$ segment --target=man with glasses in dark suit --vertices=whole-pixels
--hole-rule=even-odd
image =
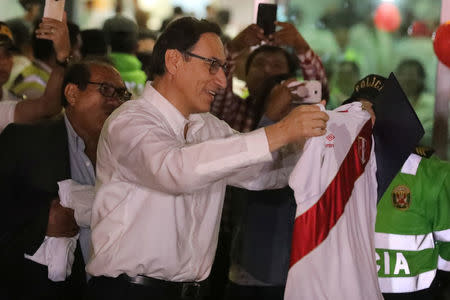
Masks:
[[[89,257],[90,245],[90,213],[93,197],[97,144],[103,124],[109,115],[123,102],[129,100],[131,96],[117,70],[109,64],[101,61],[87,60],[70,65],[67,69],[63,84],[63,98],[62,103],[66,112],[58,119],[31,125],[10,124],[0,136],[0,184],[4,206],[2,210],[2,234],[1,239],[4,270],[8,270],[8,278],[4,287],[7,295],[27,299],[45,298],[50,299],[82,299],[86,285],[86,274],[84,270],[84,262]],[[62,252],[49,245],[51,241],[74,237],[79,233],[79,239]],[[56,258],[67,255],[62,264]],[[63,270],[63,274],[55,274],[55,270]],[[70,200],[63,205],[63,198]],[[69,208],[66,203],[71,203]]]

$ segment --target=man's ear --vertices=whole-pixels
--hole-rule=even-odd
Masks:
[[[165,63],[167,72],[173,75],[175,74],[183,61],[183,59],[182,55],[178,50],[174,49],[168,49],[165,54]]]
[[[75,105],[79,91],[78,87],[77,85],[72,83],[68,83],[65,88],[64,90],[64,94],[66,98],[69,105],[71,106]]]

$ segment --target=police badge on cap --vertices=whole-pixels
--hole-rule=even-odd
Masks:
[[[349,100],[345,101],[345,103],[355,101],[359,99],[365,99],[373,103],[375,99],[380,93],[383,89],[386,78],[382,76],[374,74],[370,74],[359,81],[355,84],[353,92]]]

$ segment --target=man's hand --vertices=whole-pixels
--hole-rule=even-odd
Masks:
[[[305,53],[310,47],[301,34],[297,30],[293,24],[284,22],[276,22],[274,23],[282,29],[278,31],[269,36],[269,40],[273,45],[280,46],[289,46],[294,48],[297,53]]]
[[[63,62],[66,58],[70,56],[71,50],[71,46],[70,42],[69,33],[66,20],[66,13],[64,13],[63,22],[54,19],[48,18],[43,18],[41,24],[40,22],[39,27],[36,31],[37,38],[50,40],[53,41],[53,44],[56,55],[58,61]]]
[[[326,133],[326,124],[329,118],[330,117],[316,105],[302,105],[295,108],[284,118],[279,122],[265,128],[267,137],[269,144],[269,148],[271,152],[277,150],[283,146],[291,143],[301,141],[308,137],[320,136]],[[321,102],[323,105],[324,101]]]
[[[275,122],[279,121],[287,115],[293,107],[292,104],[292,100],[300,97],[291,92],[298,87],[287,87],[292,82],[297,80],[295,78],[291,78],[282,82],[282,83],[277,85],[273,88],[268,96],[266,103],[267,103],[265,110],[265,116],[271,120]]]
[[[367,100],[364,100],[360,99],[359,102],[361,103],[361,107],[362,109],[367,111],[370,115],[371,116],[372,126],[374,126],[376,119],[375,113],[372,106],[373,106],[371,102]]]
[[[74,217],[74,210],[72,209],[61,206],[59,198],[53,199],[50,207],[48,223],[46,235],[53,237],[73,237],[78,233],[79,229]]]
[[[263,41],[267,40],[267,38],[264,34],[264,31],[259,26],[255,24],[251,24],[239,33],[234,39],[230,41],[228,46],[232,52],[238,52],[243,50],[252,46],[259,45]]]

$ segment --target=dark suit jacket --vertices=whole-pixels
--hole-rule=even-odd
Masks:
[[[66,126],[63,118],[55,121],[47,121],[34,125],[25,125],[11,124],[7,126],[0,136],[0,196],[2,207],[0,214],[0,265],[3,270],[9,270],[2,276],[7,276],[6,280],[0,282],[20,283],[26,286],[30,279],[37,283],[36,277],[42,277],[47,275],[47,268],[43,266],[24,259],[23,254],[33,255],[43,241],[46,231],[51,200],[58,195],[58,181],[70,178],[70,162]],[[72,280],[76,286],[85,282],[84,264],[78,248],[71,276],[67,283],[72,286]],[[40,285],[47,284],[51,287],[54,283],[43,277]],[[9,286],[5,286],[6,291]]]

